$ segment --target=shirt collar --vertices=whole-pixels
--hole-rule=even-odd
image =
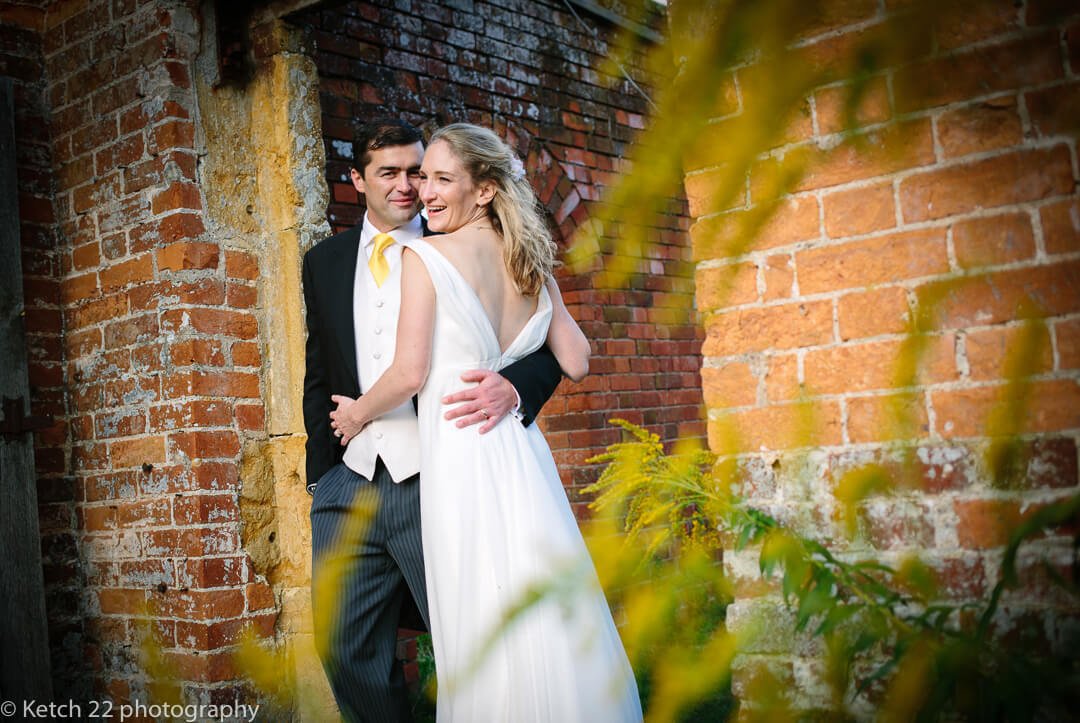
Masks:
[[[422,220],[419,213],[409,222],[389,231],[390,235],[399,243],[416,240],[422,237]],[[381,233],[371,222],[365,212],[361,233],[362,247],[369,252],[373,246],[375,236]]]

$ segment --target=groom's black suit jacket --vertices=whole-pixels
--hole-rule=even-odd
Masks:
[[[304,255],[302,276],[307,318],[306,367],[303,398],[304,423],[308,434],[306,470],[308,485],[316,483],[328,470],[341,461],[345,450],[332,432],[329,415],[333,408],[330,395],[337,394],[355,398],[360,395],[357,367],[354,316],[353,292],[362,224],[319,242]],[[562,379],[561,368],[546,344],[539,351],[499,371],[519,392],[525,425],[531,423]]]

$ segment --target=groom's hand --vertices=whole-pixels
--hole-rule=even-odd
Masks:
[[[443,404],[458,404],[446,412],[444,416],[447,420],[457,419],[456,426],[462,428],[480,423],[479,433],[483,434],[495,427],[507,413],[518,404],[518,396],[512,384],[504,377],[496,372],[488,370],[472,370],[463,374],[460,380],[477,385],[447,396],[442,399]]]
[[[347,446],[350,440],[363,429],[364,423],[354,418],[352,414],[355,399],[342,395],[331,395],[331,401],[338,405],[336,409],[330,412],[331,424],[334,436],[339,438],[341,446]]]

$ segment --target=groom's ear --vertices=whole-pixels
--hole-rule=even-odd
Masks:
[[[366,192],[363,177],[359,171],[355,168],[350,168],[350,178],[354,187],[359,193],[363,194]]]

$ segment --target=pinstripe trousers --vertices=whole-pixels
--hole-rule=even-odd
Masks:
[[[397,630],[404,596],[410,591],[426,623],[427,605],[421,537],[418,475],[395,484],[379,458],[371,481],[338,463],[320,479],[314,493],[311,510],[313,567],[312,582],[313,616],[320,655],[342,715],[348,722],[386,723],[411,720],[403,673],[395,655]],[[354,504],[375,510],[360,536],[346,532]],[[336,559],[332,568],[325,563],[332,555]]]

